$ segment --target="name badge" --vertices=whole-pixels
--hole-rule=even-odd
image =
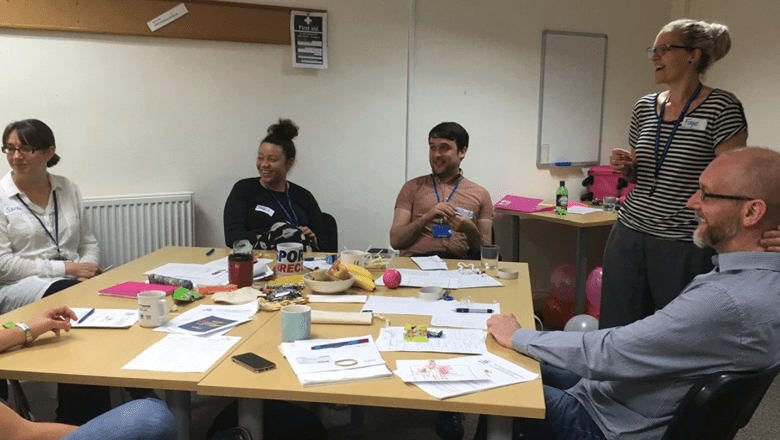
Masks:
[[[261,205],[257,205],[255,209],[255,211],[257,211],[265,213],[270,216],[273,216],[275,211],[269,207]]]
[[[462,208],[456,208],[456,212],[461,215],[466,217],[472,220],[474,215],[473,212]]]
[[[10,205],[12,206],[8,206],[4,207],[4,214],[7,215],[19,214],[24,212],[24,209],[20,206],[14,205]]]
[[[434,238],[448,238],[452,236],[451,229],[449,225],[434,225],[432,228],[432,234]]]
[[[707,125],[707,121],[706,119],[690,117],[685,117],[680,125],[684,128],[698,131],[702,131],[706,130]]]

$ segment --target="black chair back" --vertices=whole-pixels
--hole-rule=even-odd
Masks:
[[[722,440],[733,440],[738,430],[746,426],[775,377],[780,373],[780,364],[771,368],[760,372],[727,372],[715,373],[704,377],[691,387],[676,411],[662,440],[691,440],[695,439]]]
[[[325,230],[326,237],[325,238],[325,245],[319,250],[323,252],[338,253],[338,230],[337,223],[335,219],[332,215],[323,212],[322,215],[323,215]]]

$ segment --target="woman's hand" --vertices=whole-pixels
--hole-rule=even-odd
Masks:
[[[315,244],[317,244],[317,238],[313,231],[309,228],[305,226],[299,226],[299,228],[304,234],[306,236]]]
[[[79,280],[84,280],[89,279],[103,272],[101,270],[96,264],[90,263],[76,263],[66,262],[65,265],[66,274],[74,276]]]
[[[71,320],[77,320],[77,316],[72,310],[65,306],[54,307],[43,311],[38,315],[26,322],[31,331],[34,339],[51,330],[58,338],[60,335],[60,331],[63,330],[67,332],[71,329]]]
[[[614,169],[620,171],[623,177],[631,183],[636,183],[636,159],[633,153],[622,149],[612,149],[610,156],[610,165]]]

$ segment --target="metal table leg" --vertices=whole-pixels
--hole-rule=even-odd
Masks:
[[[263,440],[263,401],[259,399],[240,398],[238,401],[238,406],[239,426],[240,426],[248,430],[253,440]]]
[[[189,440],[191,432],[191,403],[189,391],[181,391],[165,390],[165,399],[170,411],[174,417],[176,423],[177,435],[177,440]]]
[[[575,257],[575,315],[584,314],[584,303],[586,292],[587,262],[587,228],[577,228],[576,238]]]

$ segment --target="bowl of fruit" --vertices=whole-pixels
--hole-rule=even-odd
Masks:
[[[331,294],[340,293],[345,291],[352,286],[355,280],[355,275],[351,274],[343,265],[334,264],[328,272],[317,270],[304,274],[303,279],[305,284],[314,292],[322,294]]]

